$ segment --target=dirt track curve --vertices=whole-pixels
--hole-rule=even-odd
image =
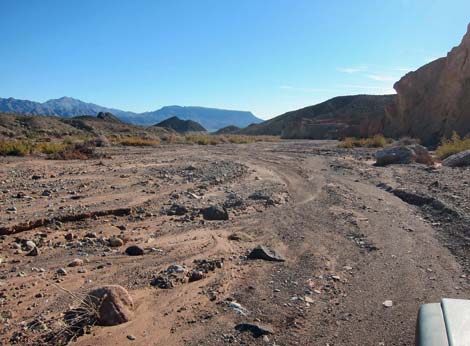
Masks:
[[[132,208],[131,215],[107,215],[70,222],[59,222],[3,237],[1,244],[0,289],[5,298],[1,306],[3,317],[11,311],[3,326],[3,346],[24,321],[55,316],[75,303],[57,285],[72,292],[84,292],[101,284],[119,284],[129,289],[136,306],[134,320],[115,327],[92,327],[90,333],[79,337],[72,345],[159,345],[413,345],[416,314],[419,304],[438,301],[442,297],[470,298],[465,258],[468,253],[465,236],[445,233],[455,220],[438,222],[430,211],[405,202],[380,186],[416,188],[416,180],[426,187],[435,180],[453,179],[452,174],[460,177],[460,182],[470,182],[469,170],[428,172],[421,166],[373,167],[368,150],[359,154],[337,149],[334,142],[287,141],[246,145],[198,146],[163,146],[158,149],[107,149],[112,159],[60,162],[37,159],[3,159],[0,171],[2,185],[0,226],[11,227],[34,219],[120,208]],[[190,268],[197,259],[223,259],[223,267],[210,272],[200,281],[179,284],[171,289],[160,289],[150,285],[152,278],[168,266],[175,264]],[[204,221],[196,211],[189,216],[171,216],[164,212],[176,202],[194,211],[211,204],[229,202],[234,196],[243,202],[229,208],[229,221]],[[258,244],[265,244],[285,256],[286,262],[247,261],[246,254]],[[12,247],[13,241],[45,238],[39,257],[32,258]],[[258,338],[235,330],[234,325],[244,322],[253,322],[271,327],[275,334]],[[97,232],[97,238],[120,234],[127,244],[120,248],[110,248],[98,242],[84,241],[88,232]],[[457,201],[470,200],[468,183],[464,188],[450,184],[448,188]],[[145,256],[131,257],[124,254],[125,246],[138,244],[146,250]],[[467,205],[445,201],[461,215],[460,226],[468,215]],[[245,317],[228,306],[227,299],[238,302],[248,311]],[[75,258],[87,259],[83,267],[70,269],[66,265]],[[73,243],[63,240],[68,231],[76,235]],[[57,277],[56,269],[66,267],[67,276]],[[16,215],[2,212],[14,204],[17,209]],[[252,195],[261,191],[270,198],[258,199]],[[30,195],[33,199],[13,197],[20,192]],[[231,233],[239,234],[240,240],[229,240]],[[41,196],[44,189],[53,191],[48,197]],[[392,308],[382,305],[385,300],[393,301]],[[41,175],[41,179],[31,180],[33,174]],[[458,235],[458,247],[451,246]]]

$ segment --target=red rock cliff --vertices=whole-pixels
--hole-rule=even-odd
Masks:
[[[398,95],[396,105],[387,110],[388,116],[387,135],[398,136],[407,135],[421,139],[424,144],[435,144],[444,136],[449,136],[453,131],[457,131],[461,136],[470,133],[470,25],[460,45],[454,48],[444,57],[427,64],[416,71],[409,73],[394,85]]]

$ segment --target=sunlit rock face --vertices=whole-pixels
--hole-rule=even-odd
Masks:
[[[445,57],[438,59],[403,77],[393,86],[397,92],[397,103],[387,109],[387,120],[386,131],[387,135],[400,136],[407,135],[418,138],[425,144],[436,144],[444,136],[449,136],[453,131],[457,131],[461,136],[470,133],[470,25],[460,45],[452,49]]]

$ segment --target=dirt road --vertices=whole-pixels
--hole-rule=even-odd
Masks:
[[[199,146],[163,146],[157,149],[105,148],[111,159],[61,162],[36,159],[1,159],[0,178],[2,182],[0,226],[5,232],[15,232],[15,226],[39,219],[49,220],[42,226],[2,237],[0,266],[3,327],[2,345],[25,344],[25,338],[38,340],[67,309],[77,303],[68,291],[79,295],[98,285],[119,284],[129,289],[136,306],[133,321],[114,327],[93,327],[72,344],[80,345],[413,345],[416,312],[420,304],[437,301],[442,297],[470,298],[467,271],[470,172],[464,169],[432,168],[416,165],[381,168],[372,166],[371,151],[349,151],[336,149],[334,142],[288,141],[245,145]],[[149,283],[165,269],[174,264],[190,269],[198,259],[223,261],[223,267],[210,270],[201,281],[176,283],[172,289],[156,288]],[[251,261],[245,256],[256,246],[263,244],[285,256],[286,262]],[[204,221],[198,210],[213,204],[224,204],[230,214],[227,221]],[[393,190],[401,189],[441,201],[447,208],[436,210],[430,203],[418,205]],[[235,331],[234,326],[245,322],[268,326],[274,333],[256,339],[248,332]],[[111,210],[131,207],[130,215],[105,215],[71,221],[64,216]],[[40,255],[31,258],[19,244],[41,240]],[[144,256],[130,257],[123,252],[132,243],[145,249]],[[127,243],[121,247],[110,247],[106,240],[118,234]],[[29,320],[45,325],[35,333],[24,329]],[[84,259],[83,267],[66,267],[75,258]],[[176,216],[172,211],[173,205],[184,206],[187,212]],[[57,275],[58,268],[66,268],[67,275]],[[390,308],[382,305],[387,300],[394,302]]]

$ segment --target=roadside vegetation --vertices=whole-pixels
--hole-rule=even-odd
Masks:
[[[99,136],[95,138],[75,137],[67,137],[62,140],[50,141],[46,141],[32,138],[24,139],[0,139],[0,156],[19,156],[44,155],[52,159],[84,159],[93,157],[92,151],[96,147],[106,147],[113,145],[151,147],[163,144],[210,145],[214,145],[231,143],[238,144],[246,144],[264,141],[265,142],[279,141],[280,137],[270,136],[219,135],[203,134],[189,134],[185,135],[171,134],[161,138],[127,137],[109,136],[111,137]]]
[[[246,144],[258,142],[272,142],[279,141],[281,138],[274,136],[256,136],[234,135],[221,135],[199,134],[189,134],[184,137],[184,143],[187,144],[212,145],[223,144],[227,143],[240,144]]]
[[[115,144],[119,144],[125,146],[156,146],[160,144],[162,142],[158,139],[156,138],[152,138],[130,137],[124,137],[120,138],[114,137],[116,138],[111,138],[111,142]]]
[[[365,138],[346,137],[338,143],[338,148],[344,148],[349,149],[358,147],[375,148],[380,148],[384,147],[389,143],[387,139],[382,135],[374,135],[376,136]]]
[[[95,156],[94,149],[94,145],[86,141],[76,142],[68,137],[62,141],[50,142],[32,141],[34,140],[18,140],[14,139],[8,140],[0,140],[0,156],[18,156],[45,155],[51,159],[60,159],[64,160],[75,159],[87,159]]]
[[[452,155],[466,150],[470,150],[470,136],[467,135],[466,137],[462,138],[454,131],[450,139],[443,139],[440,144],[436,151],[436,156],[440,159],[444,159]]]

